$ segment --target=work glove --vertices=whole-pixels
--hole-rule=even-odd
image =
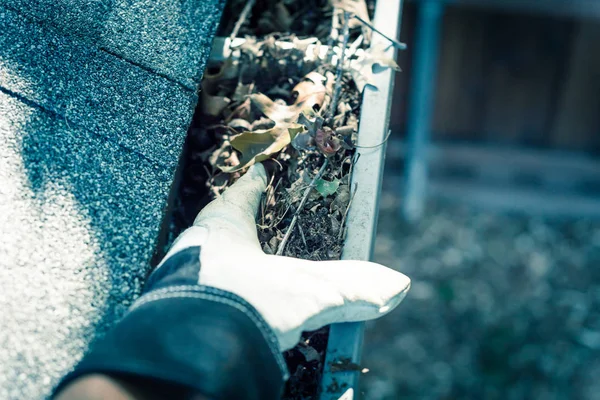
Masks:
[[[316,329],[331,323],[361,321],[376,318],[392,310],[403,299],[410,285],[409,279],[402,274],[375,263],[349,260],[317,262],[264,254],[257,238],[255,215],[267,183],[267,174],[263,165],[257,163],[222,195],[202,210],[191,227],[179,236],[163,260],[147,280],[144,291],[127,313],[105,337],[98,341],[73,371],[65,377],[56,389],[56,394],[79,378],[99,373],[144,384],[172,399],[187,398],[199,393],[212,400],[261,400],[280,399],[284,383],[289,375],[281,352],[291,348],[298,342],[302,331]]]
[[[234,293],[249,302],[262,316],[275,333],[281,351],[292,348],[298,343],[302,331],[310,331],[332,323],[365,321],[380,317],[395,308],[405,296],[410,286],[410,279],[401,273],[376,263],[356,260],[330,261],[312,261],[267,254],[263,252],[258,239],[255,218],[269,179],[263,164],[255,164],[218,198],[209,204],[199,213],[192,226],[180,235],[158,268],[173,255],[186,248],[196,246],[201,247],[198,284],[217,288]]]

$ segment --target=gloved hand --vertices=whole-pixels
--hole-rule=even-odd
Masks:
[[[258,311],[274,331],[281,351],[294,347],[299,340],[302,331],[313,330],[332,323],[361,321],[377,318],[389,312],[401,302],[410,286],[409,278],[396,271],[372,262],[347,260],[318,262],[265,254],[262,250],[257,235],[255,218],[263,192],[267,185],[267,174],[262,164],[256,164],[221,196],[205,207],[199,214],[191,227],[180,235],[159,266],[158,271],[167,260],[184,249],[200,245],[200,271],[198,275],[198,284],[234,293],[247,301]]]
[[[317,262],[263,254],[258,240],[255,219],[261,196],[267,186],[267,176],[264,165],[254,166],[219,198],[204,208],[190,228],[181,234],[158,267],[148,278],[143,294],[107,335],[98,341],[73,371],[64,378],[56,389],[57,394],[65,388],[63,399],[81,398],[80,391],[89,395],[82,398],[107,398],[106,392],[98,388],[92,379],[99,374],[114,390],[114,379],[124,379],[126,383],[155,395],[161,391],[168,394],[160,398],[186,398],[198,394],[214,399],[274,400],[280,398],[284,383],[289,375],[281,352],[296,345],[303,330],[313,330],[327,324],[372,319],[389,312],[402,300],[410,285],[406,276],[380,265],[364,261],[333,261]]]

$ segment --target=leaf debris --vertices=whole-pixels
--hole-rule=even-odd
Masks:
[[[385,48],[369,48],[372,30],[354,16],[370,22],[371,0],[308,0],[301,2],[282,0],[249,1],[231,0],[228,4],[230,15],[237,15],[245,8],[244,15],[224,24],[221,36],[228,37],[228,57],[224,62],[209,66],[203,80],[199,106],[188,139],[188,153],[179,202],[182,209],[177,223],[182,229],[190,225],[200,208],[238,179],[250,165],[271,158],[283,167],[272,179],[262,200],[257,218],[258,236],[264,252],[313,260],[335,260],[341,257],[346,215],[356,189],[351,190],[350,184],[363,88],[373,82],[373,66],[398,67],[386,55]],[[285,354],[292,375],[286,388],[285,400],[314,400],[323,366],[328,327],[317,331],[303,333],[303,343]]]

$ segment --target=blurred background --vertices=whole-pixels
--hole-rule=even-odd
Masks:
[[[425,0],[404,4],[401,39],[410,47],[398,56],[402,71],[397,77],[375,255],[375,260],[404,272],[413,279],[412,288],[403,304],[392,314],[367,326],[362,366],[371,369],[361,378],[364,399],[600,399],[600,160],[600,2],[588,0],[490,1],[460,1],[449,4]]]

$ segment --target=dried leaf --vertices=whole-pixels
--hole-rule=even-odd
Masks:
[[[298,123],[306,127],[308,134],[313,137],[316,135],[316,131],[322,127],[324,122],[323,118],[318,115],[310,118],[303,113],[301,113],[298,118]]]
[[[344,137],[352,135],[355,131],[355,127],[351,125],[347,125],[338,128],[335,130],[336,134],[340,135]]]
[[[327,156],[331,156],[335,154],[341,147],[340,142],[337,138],[333,137],[333,132],[329,127],[324,127],[321,129],[317,129],[315,137],[315,142],[318,148],[323,154]]]
[[[269,158],[274,154],[280,151],[289,144],[295,135],[305,128],[297,124],[288,127],[276,126],[268,130],[254,131],[255,132],[248,131],[235,136],[231,140],[231,146],[242,153],[241,159],[239,164],[231,167],[219,165],[218,167],[225,172],[234,172],[250,166],[257,162],[263,161]]]
[[[366,50],[367,55],[374,60],[373,64],[378,64],[384,67],[388,67],[396,70],[400,70],[399,66],[393,58],[389,57],[386,53],[387,49],[389,49],[389,46],[381,43],[379,43]]]
[[[262,56],[263,52],[262,45],[263,43],[256,40],[256,38],[248,36],[244,39],[238,40],[237,39],[232,42],[230,46],[231,49],[238,49],[242,52],[247,55],[251,55],[257,58]]]
[[[315,144],[314,140],[311,136],[308,131],[307,132],[299,134],[293,139],[291,143],[294,148],[298,150],[309,150],[314,149]]]
[[[326,79],[324,76],[313,71],[306,75],[303,81],[297,84],[292,91],[292,93],[295,97],[294,105],[302,105],[302,107],[310,108],[316,111],[316,110],[321,109],[325,101],[327,90],[323,83]]]
[[[255,130],[266,129],[270,129],[274,127],[276,125],[275,122],[267,118],[263,117],[253,122],[250,130],[255,131]]]
[[[249,97],[240,104],[229,114],[225,120],[227,122],[237,118],[247,120],[249,120],[251,112],[251,102]]]
[[[262,249],[265,254],[274,255],[275,253],[267,243],[264,243],[262,247]]]
[[[309,46],[319,43],[318,39],[315,37],[311,37],[303,39],[300,39],[296,37],[295,36],[292,40],[293,46],[297,49],[303,53],[306,53],[309,48]]]
[[[319,73],[315,71],[312,71],[305,75],[303,79],[306,80],[312,81],[314,84],[318,85],[322,85],[327,79],[326,77]]]
[[[278,104],[265,95],[261,93],[250,95],[251,102],[266,116],[277,123],[290,123],[295,121],[301,111],[298,111],[298,107],[294,105],[290,106]]]
[[[399,70],[397,63],[391,58],[385,54],[386,45],[379,44],[365,51],[360,51],[358,58],[354,59],[350,61],[350,71],[355,84],[361,93],[367,84],[375,86],[374,82],[373,67],[375,64]]]
[[[247,121],[244,119],[237,118],[228,122],[227,125],[228,126],[238,131],[238,132],[247,131],[251,129],[251,124]]]
[[[230,157],[230,145],[228,141],[224,141],[219,148],[214,151],[209,158],[209,163],[214,166],[223,164],[225,160]]]
[[[292,124],[287,127],[288,131],[290,134],[292,139],[297,135],[305,131],[305,127],[303,125],[297,124]]]
[[[323,83],[326,78],[320,74],[314,72],[307,74],[303,81],[294,87],[293,92],[296,96],[294,104],[289,106],[276,103],[267,96],[260,93],[251,95],[250,98],[253,104],[266,116],[278,124],[284,123],[292,123],[297,121],[300,114],[303,113],[310,115],[314,114],[315,108],[320,109],[324,102],[327,91]]]
[[[219,116],[221,113],[231,102],[229,98],[219,94],[219,84],[225,79],[230,79],[236,77],[239,71],[239,64],[231,59],[227,59],[226,61],[214,67],[208,68],[204,75],[201,86],[202,89],[200,94],[201,98],[201,108],[203,113],[213,116]]]
[[[340,180],[336,179],[332,181],[328,181],[321,178],[315,182],[315,189],[324,197],[326,197],[334,194],[337,190],[340,185]]]
[[[331,233],[336,236],[338,235],[341,227],[341,224],[339,220],[338,219],[337,215],[334,215],[330,214],[329,217],[331,225]]]
[[[279,244],[279,240],[278,240],[277,236],[273,236],[269,241],[269,245],[273,250],[274,248],[274,253],[275,253],[277,249]]]
[[[295,123],[303,112],[311,114],[314,107],[321,107],[325,97],[324,77],[316,72],[312,72],[307,75],[303,81],[293,89],[297,95],[296,101],[292,106],[278,104],[262,93],[253,94],[248,97],[251,103],[255,105],[266,117],[275,122],[275,126],[269,129],[242,132],[231,139],[231,145],[242,154],[239,165],[233,167],[219,166],[224,172],[233,172],[249,166],[257,162],[263,161],[280,151],[286,146],[299,134],[303,133],[306,129],[303,125]]]

